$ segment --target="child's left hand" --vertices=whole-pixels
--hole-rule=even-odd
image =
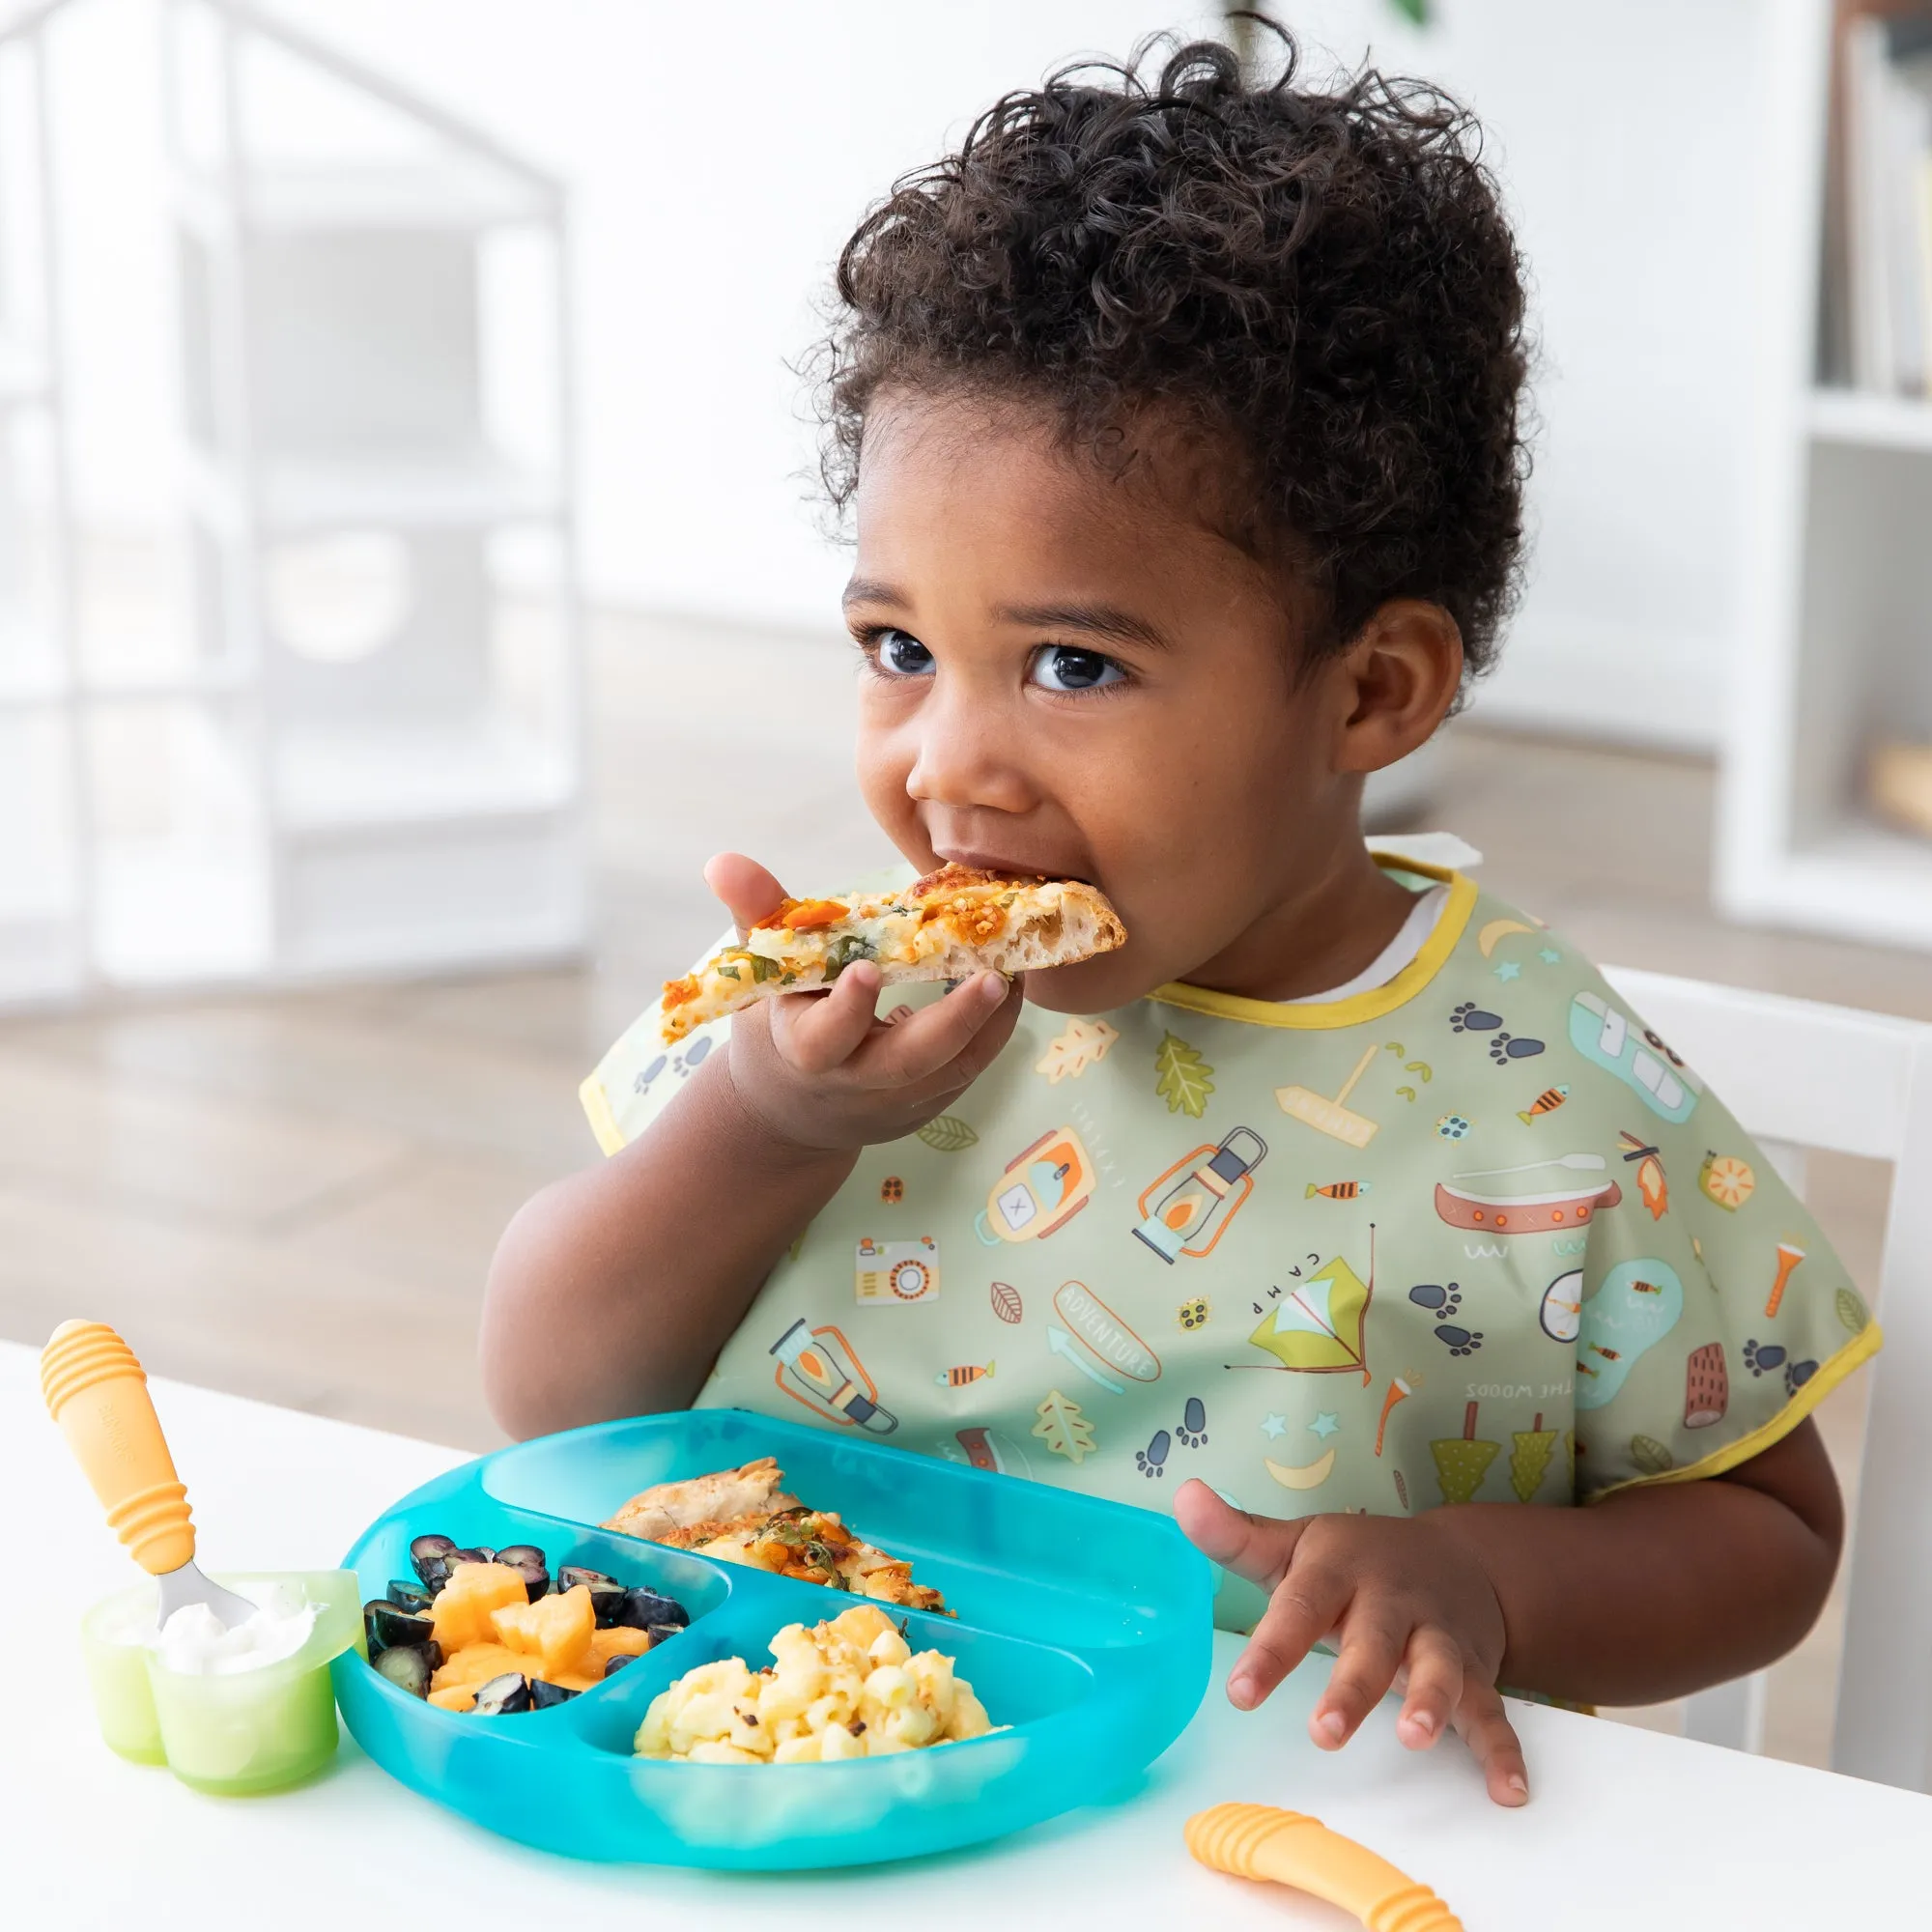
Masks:
[[[1429,1748],[1451,1726],[1463,1737],[1484,1771],[1490,1797],[1507,1806],[1527,1802],[1523,1752],[1495,1686],[1507,1635],[1495,1588],[1471,1545],[1430,1514],[1408,1519],[1335,1514],[1289,1521],[1248,1515],[1232,1507],[1198,1480],[1178,1491],[1174,1509],[1182,1531],[1213,1561],[1269,1591],[1270,1603],[1228,1678],[1229,1698],[1240,1709],[1254,1709],[1322,1638],[1334,1636],[1338,1655],[1328,1685],[1310,1715],[1310,1736],[1322,1749],[1340,1749],[1399,1678],[1405,1687],[1396,1735],[1410,1749]]]

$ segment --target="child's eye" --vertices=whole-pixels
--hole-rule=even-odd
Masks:
[[[923,676],[932,673],[935,662],[929,649],[907,632],[889,628],[877,633],[871,641],[875,660],[880,669],[889,676]]]
[[[1062,645],[1045,645],[1036,654],[1031,668],[1034,681],[1049,691],[1068,692],[1089,690],[1115,684],[1123,680],[1126,675],[1121,666],[1102,654],[1081,648]]]

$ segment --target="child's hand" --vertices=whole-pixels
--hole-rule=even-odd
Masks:
[[[1427,1514],[1410,1519],[1336,1514],[1285,1522],[1234,1510],[1203,1483],[1191,1480],[1177,1492],[1174,1509],[1181,1529],[1210,1559],[1269,1591],[1271,1601],[1228,1679],[1230,1700],[1246,1710],[1261,1703],[1319,1640],[1334,1635],[1339,1654],[1327,1687],[1310,1716],[1310,1736],[1321,1749],[1341,1748],[1394,1683],[1406,1680],[1397,1735],[1411,1750],[1431,1747],[1450,1725],[1463,1738],[1484,1771],[1489,1793],[1499,1804],[1520,1805],[1528,1798],[1524,1755],[1494,1685],[1505,1648],[1504,1619],[1494,1587],[1473,1550],[1451,1527]]]
[[[829,992],[791,994],[758,1002],[734,1015],[728,1063],[731,1080],[743,1102],[772,1133],[801,1149],[842,1151],[901,1138],[943,1112],[1007,1044],[1022,1005],[1021,989],[991,971],[980,974],[895,1024],[875,1018],[881,977],[875,964],[858,960],[844,969]],[[741,936],[775,908],[785,895],[767,869],[742,855],[722,854],[706,865],[705,878],[739,925]]]

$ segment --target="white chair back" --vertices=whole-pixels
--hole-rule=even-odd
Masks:
[[[1887,1344],[1873,1364],[1861,1480],[1849,1542],[1846,1617],[1832,1761],[1837,1771],[1917,1790],[1932,1790],[1932,1406],[1912,1372],[1932,1373],[1932,1026],[1848,1009],[1627,969],[1605,969],[1613,987],[1705,1078],[1801,1195],[1806,1148],[1882,1159],[1894,1170],[1880,1278],[1871,1288]],[[1762,1737],[1763,1673],[1690,1698],[1687,1734],[1740,1748],[1758,1749]]]

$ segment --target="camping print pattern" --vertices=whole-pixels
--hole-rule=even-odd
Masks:
[[[1371,995],[1327,1013],[1198,998],[1180,987],[1103,1014],[1025,1009],[1001,1058],[940,1115],[898,1142],[871,1149],[768,1279],[699,1399],[875,1435],[993,1471],[1157,1508],[1193,1476],[1249,1510],[1287,1518],[1322,1510],[1406,1513],[1471,1499],[1547,1508],[1629,1483],[1694,1475],[1789,1426],[1878,1344],[1868,1308],[1814,1222],[1686,1062],[1568,948],[1514,910],[1461,886],[1450,895],[1458,934],[1435,976],[1389,1007]],[[646,1015],[595,1076],[612,1118],[630,1139],[681,1089],[705,1035],[667,1054]],[[892,1245],[930,1236],[945,1265],[944,1292],[854,1300],[852,1259],[862,1238]],[[1222,1614],[1238,1621],[1257,1611],[1229,1584]]]

